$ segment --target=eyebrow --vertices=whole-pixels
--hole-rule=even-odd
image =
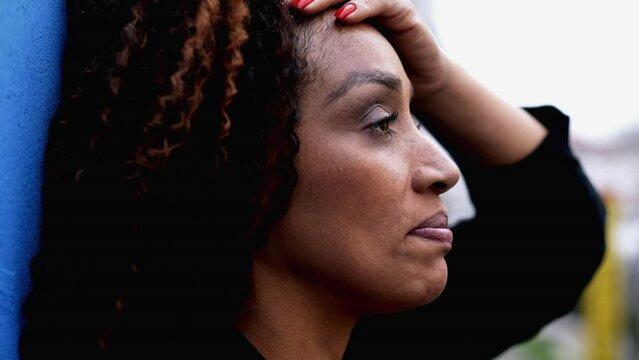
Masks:
[[[391,73],[383,71],[351,71],[343,82],[342,81],[338,88],[330,93],[325,100],[325,106],[343,96],[354,87],[372,83],[382,85],[394,91],[401,92],[402,86],[402,82],[400,78]]]

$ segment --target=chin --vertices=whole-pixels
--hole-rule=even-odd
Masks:
[[[438,298],[443,292],[446,284],[446,279],[444,279],[441,283],[436,286],[431,286],[424,297],[422,303],[417,306],[420,306],[425,305],[432,302]]]
[[[441,295],[445,288],[447,283],[448,277],[447,267],[444,264],[444,268],[442,272],[439,276],[435,278],[431,278],[428,284],[425,288],[424,302],[420,305],[424,305],[433,301]]]
[[[431,278],[426,281],[416,281],[408,287],[404,287],[402,293],[397,293],[390,298],[386,298],[377,308],[374,312],[378,314],[386,314],[406,311],[429,304],[438,298],[444,290],[447,280],[447,272],[436,278]]]
[[[445,275],[444,278],[440,280],[435,281],[428,284],[418,296],[417,295],[410,306],[404,310],[407,310],[428,304],[435,300],[441,295],[444,290],[446,283],[447,278]]]

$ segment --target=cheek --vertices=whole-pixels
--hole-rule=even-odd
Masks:
[[[310,142],[306,148],[301,147],[297,165],[299,179],[294,196],[296,210],[322,224],[326,230],[352,236],[364,233],[375,233],[391,231],[386,223],[400,219],[406,209],[402,209],[408,186],[408,166],[402,156],[391,150],[387,151],[371,150],[356,145],[355,141],[347,137],[342,140],[332,141],[330,145],[315,146]],[[358,244],[353,241],[352,246]]]
[[[371,269],[371,263],[385,259],[400,239],[398,235],[403,224],[398,222],[404,212],[401,208],[406,187],[406,167],[401,158],[393,155],[366,151],[356,147],[351,139],[332,139],[329,144],[318,140],[307,141],[300,133],[300,149],[296,163],[298,181],[292,197],[291,206],[280,227],[286,241],[286,248],[293,252],[292,256],[300,259],[300,267],[309,264],[319,269],[350,269],[351,275]]]
[[[339,297],[351,299],[354,304],[371,304],[370,311],[398,310],[425,303],[436,297],[446,280],[446,266],[440,251],[423,250],[420,245],[406,241],[406,235],[415,219],[415,198],[410,186],[408,158],[396,148],[379,146],[372,148],[356,137],[342,136],[325,140],[318,138],[308,139],[304,133],[298,133],[301,145],[296,164],[298,179],[289,210],[272,234],[269,246],[277,252],[287,271],[306,282],[311,282]]]

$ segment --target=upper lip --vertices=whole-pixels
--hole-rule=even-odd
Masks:
[[[423,228],[448,228],[448,217],[446,211],[442,210],[427,218],[414,228],[410,231]]]

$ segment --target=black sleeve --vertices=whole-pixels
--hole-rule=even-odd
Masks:
[[[549,134],[535,151],[518,163],[499,167],[482,167],[458,154],[452,153],[464,174],[476,212],[475,218],[461,223],[454,229],[454,247],[447,257],[449,280],[443,294],[434,302],[421,308],[399,314],[366,318],[356,324],[346,358],[491,359],[514,344],[531,338],[546,324],[573,309],[582,291],[591,278],[603,257],[605,212],[600,199],[586,177],[568,145],[568,118],[552,106],[526,109],[549,130]]]

